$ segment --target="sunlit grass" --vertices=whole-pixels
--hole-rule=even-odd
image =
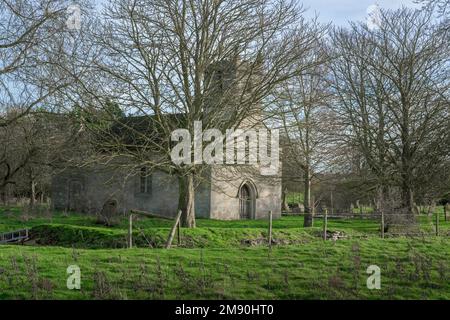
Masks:
[[[317,241],[302,245],[274,247],[270,255],[266,247],[246,248],[187,249],[133,249],[97,250],[48,247],[0,246],[0,298],[5,299],[91,299],[95,298],[144,299],[439,299],[450,299],[450,287],[448,265],[450,259],[449,242],[446,238],[412,239],[384,239],[373,238],[369,240],[343,240],[336,243]],[[66,285],[66,267],[71,264],[77,264],[81,270],[82,290],[67,290]],[[366,270],[369,265],[378,265],[381,269],[381,290],[369,290],[366,286]],[[30,274],[28,270],[33,257],[37,272]],[[51,283],[51,290],[47,290],[40,283]],[[39,279],[34,288],[32,277]],[[101,284],[98,276],[101,272],[104,277]],[[428,270],[420,269],[425,262]]]

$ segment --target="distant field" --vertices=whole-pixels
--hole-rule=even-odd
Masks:
[[[303,193],[299,192],[288,192],[287,197],[286,195],[286,199],[288,203],[288,204],[293,205],[300,203],[303,203],[304,196]]]
[[[321,240],[322,219],[316,219],[313,228],[302,228],[303,218],[299,216],[283,217],[274,221],[274,244],[271,254],[267,247],[267,220],[225,221],[198,219],[196,229],[181,229],[181,246],[167,250],[158,248],[165,243],[172,221],[142,218],[134,222],[134,242],[139,248],[123,249],[126,245],[127,223],[126,216],[116,226],[108,228],[95,223],[95,218],[84,215],[55,213],[50,217],[44,213],[25,216],[16,208],[6,213],[0,208],[0,232],[28,227],[47,246],[0,245],[0,299],[259,299],[450,299],[450,222],[440,221],[441,237],[429,236],[424,237],[380,239],[378,221],[362,219],[342,220],[329,219],[328,230],[339,231],[347,237],[343,240],[325,241]],[[80,291],[66,289],[66,268],[73,263],[81,268],[82,287]],[[382,290],[369,290],[366,286],[366,269],[370,264],[381,267]],[[419,219],[422,232],[433,233],[434,220],[424,216]]]

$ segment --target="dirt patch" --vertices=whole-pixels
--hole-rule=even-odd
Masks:
[[[254,239],[245,239],[241,240],[241,245],[246,246],[252,246],[250,247],[256,246],[260,246],[262,245],[267,246],[268,244],[268,239],[264,238],[258,238]],[[272,239],[272,245],[284,245],[303,244],[307,242],[308,241],[300,240],[299,240],[277,239],[273,238],[275,239]]]
[[[335,241],[345,239],[349,238],[348,237],[343,231],[337,231],[327,230],[326,235],[326,239],[329,240]],[[315,234],[315,236],[322,238],[324,237],[324,235],[323,231],[317,231]]]

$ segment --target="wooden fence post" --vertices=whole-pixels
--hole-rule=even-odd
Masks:
[[[325,208],[324,218],[323,231],[323,239],[326,240],[327,240],[327,224],[328,214],[328,210],[329,209]]]
[[[385,225],[384,220],[384,213],[382,209],[381,212],[381,238],[385,239],[384,238],[384,229]]]
[[[177,215],[175,221],[174,225],[173,225],[171,230],[167,241],[166,244],[165,248],[168,249],[169,249],[173,241],[174,236],[177,229],[178,224],[179,224],[182,212],[183,211],[179,210]]]
[[[436,231],[436,236],[439,236],[439,212],[440,211],[436,210],[436,227],[435,225]]]
[[[272,211],[269,211],[269,235],[268,233],[269,238],[268,241],[270,251],[272,247]]]
[[[133,214],[130,214],[129,217],[129,223],[128,236],[128,240],[129,248],[132,248],[132,224]]]
[[[330,203],[331,209],[330,209],[331,211],[330,212],[332,216],[334,214],[334,210],[333,197],[333,192],[331,189],[330,196]]]
[[[178,247],[181,243],[181,239],[180,230],[180,223],[178,223],[177,226],[177,233]]]

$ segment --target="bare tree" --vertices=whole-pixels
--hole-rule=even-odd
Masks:
[[[69,140],[68,123],[63,117],[52,114],[32,112],[22,116],[7,126],[0,129],[1,154],[3,155],[6,169],[3,189],[10,184],[9,190],[19,195],[27,195],[30,199],[30,206],[33,207],[38,194],[39,194],[43,200],[45,194],[49,195],[51,175],[52,171],[59,161],[59,154],[64,152]],[[71,147],[73,150],[73,142]]]
[[[305,59],[309,61],[298,61],[297,63],[311,67],[287,81],[276,90],[274,103],[272,108],[273,118],[279,125],[284,133],[285,142],[282,146],[284,156],[283,168],[290,168],[291,173],[295,172],[294,176],[301,176],[304,184],[304,200],[305,214],[304,227],[312,226],[311,186],[316,174],[324,170],[327,157],[331,152],[331,140],[332,118],[327,106],[329,102],[330,92],[327,88],[325,78],[327,71],[326,63],[328,59],[321,42],[326,28],[322,27],[317,34],[317,43],[313,54]]]
[[[43,108],[49,97],[59,89],[68,84],[56,75],[47,73],[47,65],[55,56],[50,49],[60,33],[65,22],[64,14],[66,8],[63,1],[59,2],[48,0],[31,1],[25,0],[0,0],[0,127],[2,138],[8,137],[10,131],[8,127],[38,108]],[[16,155],[6,152],[13,140],[7,140],[0,151],[0,189],[13,182],[13,178],[29,161],[33,153],[30,149],[26,154]],[[11,162],[12,157],[18,161]]]
[[[432,11],[401,8],[396,11],[382,11],[380,26],[375,31],[362,24],[353,24],[350,30],[338,29],[333,33],[333,45],[336,55],[333,65],[333,85],[336,95],[335,110],[342,122],[344,136],[347,142],[357,148],[363,157],[363,165],[368,168],[373,175],[375,184],[387,193],[387,188],[393,186],[401,189],[401,207],[408,213],[413,213],[414,193],[420,185],[429,185],[439,172],[449,153],[448,147],[445,143],[448,139],[449,109],[448,52],[448,33],[433,23]]]
[[[450,14],[449,9],[450,11],[450,1],[448,0],[417,0],[414,2],[421,4],[422,4],[424,9],[428,9],[435,10],[440,14],[444,16]]]
[[[202,121],[204,130],[211,128],[222,130],[260,121],[260,114],[256,111],[259,104],[268,97],[273,88],[302,70],[302,66],[293,67],[293,63],[311,52],[315,38],[314,27],[301,18],[302,10],[292,1],[203,1],[154,1],[128,0],[124,1],[112,1],[99,21],[99,28],[92,33],[90,43],[101,50],[101,54],[90,66],[91,73],[95,78],[95,82],[103,84],[94,88],[79,80],[78,93],[85,111],[103,110],[104,119],[110,125],[102,126],[87,126],[97,150],[108,150],[100,155],[96,152],[93,160],[111,163],[134,172],[144,166],[151,170],[161,170],[178,177],[180,194],[179,206],[183,211],[182,223],[186,226],[195,227],[194,196],[196,180],[201,179],[204,166],[198,163],[176,164],[171,159],[171,133],[178,128],[185,128],[193,135],[195,121]],[[109,108],[107,101],[114,101],[128,118],[115,118]],[[123,140],[124,131],[128,138]],[[191,154],[183,156],[191,159]]]
[[[450,29],[450,0],[416,0],[415,2],[422,5],[422,10],[427,10],[431,12],[435,13],[435,15],[439,20],[439,26],[444,32],[448,32]]]

